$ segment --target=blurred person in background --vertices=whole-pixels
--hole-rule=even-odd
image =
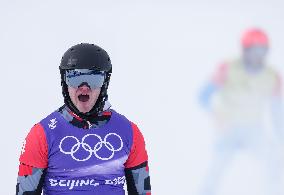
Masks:
[[[201,190],[202,195],[215,195],[220,186],[225,169],[227,169],[234,155],[241,149],[248,149],[259,156],[266,165],[267,171],[266,177],[268,181],[267,192],[270,195],[280,195],[280,162],[278,148],[275,143],[280,142],[283,137],[283,132],[281,119],[282,115],[281,90],[281,79],[279,73],[268,66],[265,60],[269,49],[269,38],[263,30],[257,28],[253,28],[246,31],[241,38],[242,52],[241,58],[223,63],[218,68],[212,79],[208,83],[201,91],[199,99],[202,105],[206,109],[212,114],[218,130],[213,151],[213,159],[211,163]],[[264,125],[268,114],[270,116],[273,132],[271,137],[266,135]]]

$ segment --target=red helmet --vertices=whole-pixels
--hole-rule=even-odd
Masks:
[[[265,32],[260,29],[256,28],[254,28],[247,30],[243,35],[241,41],[243,47],[245,48],[250,47],[254,45],[259,45],[268,47],[269,45],[269,41],[267,36]]]

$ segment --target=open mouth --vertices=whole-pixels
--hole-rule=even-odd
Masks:
[[[79,101],[83,102],[87,102],[89,99],[89,95],[85,94],[80,94],[78,97]]]

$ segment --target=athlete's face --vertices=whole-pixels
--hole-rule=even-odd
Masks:
[[[253,46],[246,48],[243,49],[243,57],[245,61],[246,64],[250,66],[256,67],[260,67],[264,65],[266,56],[268,51],[268,47],[259,45],[254,45],[256,46]]]
[[[102,88],[98,88],[92,89],[87,85],[84,84],[76,88],[68,86],[68,90],[70,98],[72,102],[77,108],[80,112],[85,113],[89,112],[92,109],[96,102],[99,96],[101,89]]]

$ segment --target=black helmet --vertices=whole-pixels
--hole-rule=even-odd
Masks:
[[[65,104],[76,114],[81,117],[88,120],[91,115],[97,114],[102,111],[106,100],[108,99],[107,91],[112,70],[112,65],[109,56],[105,50],[96,45],[87,43],[83,43],[70,47],[64,54],[61,60],[60,66],[59,66],[61,77],[62,94],[63,94]],[[81,113],[72,102],[69,96],[68,89],[67,85],[65,81],[65,75],[66,71],[71,69],[91,69],[105,72],[106,74],[103,85],[99,96],[94,106],[89,112],[85,113]]]

